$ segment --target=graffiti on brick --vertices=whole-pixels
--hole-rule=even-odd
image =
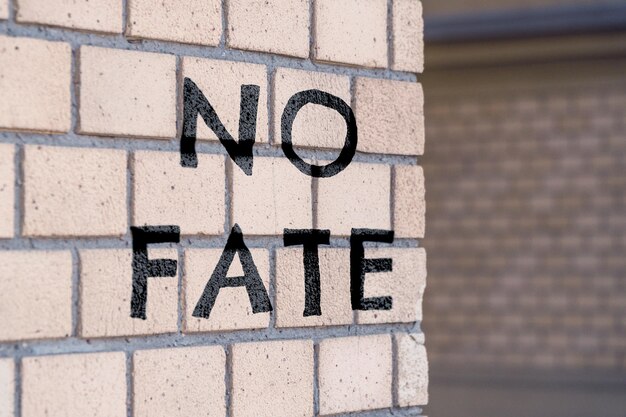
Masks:
[[[357,124],[353,110],[340,98],[324,91],[312,89],[295,93],[286,104],[281,120],[282,151],[288,159],[302,174],[319,178],[327,178],[337,175],[350,164],[355,154],[358,141]],[[252,175],[254,162],[253,150],[256,136],[257,113],[260,87],[255,85],[241,85],[238,141],[226,129],[212,105],[195,83],[189,78],[184,79],[184,90],[183,129],[180,144],[180,165],[186,168],[197,168],[196,137],[198,115],[202,118],[207,126],[214,132],[232,160],[247,176]],[[244,287],[254,314],[273,311],[269,296],[257,269],[252,255],[245,243],[244,232],[236,223],[231,231],[221,256],[193,310],[193,317],[208,319],[221,289],[229,287]],[[332,163],[322,166],[307,163],[295,152],[292,142],[292,127],[298,112],[307,104],[320,105],[337,111],[346,123],[346,138],[338,157]],[[175,259],[148,259],[148,246],[152,244],[180,242],[180,227],[175,225],[153,225],[141,227],[130,227],[133,240],[131,317],[146,320],[146,309],[149,291],[149,278],[175,277],[178,265]],[[365,258],[364,244],[368,242],[393,243],[394,231],[371,229],[352,229],[350,237],[350,302],[353,310],[391,310],[393,303],[392,297],[386,296],[365,298],[364,293],[366,274],[392,271],[392,258],[375,259]],[[303,317],[322,315],[320,273],[318,249],[320,245],[330,245],[331,230],[315,229],[284,229],[283,240],[284,246],[303,246],[303,256],[305,299],[303,310]],[[237,254],[243,267],[243,275],[239,277],[227,277],[229,269]]]

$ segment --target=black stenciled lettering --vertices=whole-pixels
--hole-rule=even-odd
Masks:
[[[391,310],[392,306],[392,297],[388,296],[380,297],[364,298],[365,273],[388,272],[392,271],[392,259],[387,258],[373,259],[365,259],[363,242],[375,242],[392,243],[394,238],[394,231],[370,229],[352,229],[350,240],[351,244],[350,264],[351,272],[351,302],[353,310]]]
[[[330,230],[304,229],[284,229],[284,244],[286,247],[290,246],[303,245],[303,254],[305,294],[305,306],[303,314],[304,317],[313,316],[319,316],[322,314],[320,301],[321,301],[321,291],[318,246],[322,244],[327,245],[330,243]]]
[[[193,317],[209,318],[212,309],[221,288],[232,287],[245,287],[254,313],[271,312],[272,308],[270,300],[261,278],[256,267],[251,254],[244,241],[242,232],[239,226],[235,224],[228,239],[225,247],[219,261],[208,282],[200,299],[194,309]],[[240,277],[227,277],[228,271],[237,253],[239,253],[244,275]]]
[[[172,277],[176,276],[177,266],[177,261],[170,259],[160,259],[152,260],[148,259],[147,247],[149,244],[166,243],[178,243],[180,240],[180,230],[178,226],[148,226],[144,227],[131,227],[131,231],[133,242],[133,254],[132,267],[133,273],[132,280],[131,313],[131,317],[146,320],[146,310],[148,291],[147,280],[151,277]]]
[[[314,177],[328,178],[338,174],[348,166],[355,154],[358,140],[357,125],[353,111],[347,103],[337,96],[316,89],[312,89],[297,93],[291,97],[286,106],[282,115],[281,123],[282,149],[287,158],[304,174]],[[347,130],[345,142],[338,158],[330,164],[323,166],[309,164],[297,155],[293,148],[292,139],[292,130],[294,121],[298,113],[306,104],[318,104],[335,110],[345,119]]]
[[[198,164],[197,154],[195,149],[198,113],[200,114],[206,124],[216,135],[227,151],[232,160],[243,170],[246,175],[252,175],[253,163],[253,156],[252,152],[256,136],[257,115],[260,87],[256,85],[241,85],[241,93],[239,130],[239,142],[236,141],[223,125],[214,109],[197,85],[190,78],[184,78],[184,92],[183,129],[180,146],[181,160],[181,166],[196,168]]]

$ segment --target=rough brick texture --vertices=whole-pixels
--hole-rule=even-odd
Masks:
[[[404,155],[421,155],[424,151],[424,120],[423,107],[424,99],[421,84],[369,78],[357,78],[355,92],[355,112],[359,125],[359,151],[373,153],[384,153]]]
[[[180,153],[150,152],[137,152],[134,156],[133,197],[133,225],[179,225],[183,235],[219,235],[223,233],[225,220],[225,203],[224,199],[225,175],[224,157],[215,155],[199,155],[198,169],[194,170],[180,167]]]
[[[387,67],[387,0],[316,0],[315,5],[315,30],[316,36],[314,49],[317,60],[372,67]]]
[[[14,215],[15,192],[15,146],[7,144],[0,144],[0,238],[9,238],[14,235],[15,213]]]
[[[420,416],[428,392],[421,305],[426,279],[424,237],[425,189],[421,160],[424,144],[422,77],[423,61],[421,3],[407,0],[0,0],[0,417],[218,417],[411,416]],[[365,242],[365,259],[391,258],[393,271],[377,273],[351,256],[359,253],[349,238],[354,228],[395,232],[393,242]],[[314,100],[300,107],[291,125],[292,152],[282,144],[283,118],[290,99],[312,90]],[[392,296],[392,310],[358,311],[357,268],[364,265],[364,298]],[[319,283],[310,242],[295,245],[286,229],[319,229],[330,238],[318,246]],[[306,165],[328,166],[342,155],[351,161],[329,177]],[[249,251],[261,280],[251,283],[244,251]],[[227,277],[217,293],[204,293],[213,275]],[[257,109],[248,105],[257,94],[242,94],[242,86],[258,87]],[[206,99],[185,96],[190,79]],[[158,232],[156,226],[173,226],[180,234]],[[215,295],[213,309],[194,312]],[[353,154],[345,147],[348,139],[359,140]],[[346,134],[355,119],[359,138]],[[219,263],[232,255],[232,265]],[[320,315],[313,309],[319,296]]]
[[[423,33],[422,2],[415,0],[393,0],[393,16],[392,20],[393,30],[393,57],[392,68],[396,70],[420,73],[424,70],[424,48]]]
[[[423,345],[424,341],[419,335],[411,334],[396,334],[395,339],[397,354],[398,380],[398,405],[402,407],[411,406],[420,406],[428,403],[428,364],[425,345]]]
[[[233,417],[273,417],[279,415],[308,417],[313,415],[313,378],[314,374],[313,351],[313,342],[305,340],[237,344],[232,347],[233,386]],[[260,405],[258,399],[271,399]]]
[[[127,230],[126,185],[126,152],[119,150],[55,147],[28,145],[25,150],[24,161],[24,234],[30,236],[116,236],[125,234]]]
[[[15,373],[15,365],[13,359],[0,359],[0,417],[14,417]]]
[[[228,132],[238,140],[239,132],[241,85],[256,85],[260,87],[257,114],[256,142],[268,142],[267,79],[267,69],[265,65],[204,59],[198,58],[185,57],[182,61],[182,68],[183,76],[192,80],[199,88],[215,110],[220,120]],[[218,137],[206,124],[199,114],[197,128],[197,139],[203,139],[217,141]]]
[[[41,40],[0,36],[0,89],[2,96],[0,103],[0,129],[52,132],[67,132],[71,124],[70,92],[71,72],[71,50],[69,44],[61,42],[52,42]]]
[[[426,210],[424,173],[422,167],[418,166],[396,166],[394,170],[394,230],[397,237],[410,238],[422,238],[425,234],[425,218]]]
[[[117,417],[127,416],[126,403],[126,360],[123,352],[109,353],[82,354],[33,357],[22,359],[22,417],[35,417],[47,415],[54,416]]]
[[[228,0],[228,15],[227,44],[231,48],[265,52],[300,57],[309,57],[309,1],[303,0]]]
[[[70,336],[72,332],[72,260],[70,251],[0,251],[0,313],[3,323],[0,327],[0,341],[6,341],[51,338],[60,338]]]
[[[123,28],[123,2],[119,0],[19,0],[16,17],[17,22],[32,23],[93,31],[116,33],[121,33]]]
[[[300,174],[297,168],[284,158],[258,158],[254,158],[253,176],[246,176],[241,169],[230,162],[233,172],[232,221],[238,223],[245,234],[262,235],[281,235],[284,228],[308,228],[312,227],[311,196],[311,178]]]
[[[318,227],[330,229],[333,234],[342,235],[350,235],[352,228],[390,229],[390,166],[381,164],[373,164],[353,163],[335,177],[319,179],[317,207],[318,211]]]
[[[392,407],[392,343],[389,335],[377,335],[330,339],[321,342],[319,348],[319,367],[320,415],[328,415],[366,410],[372,410]]]
[[[84,46],[80,50],[80,133],[108,136],[128,136],[166,138],[173,138],[176,134],[176,58],[172,55],[148,53]]]
[[[125,33],[132,38],[154,39],[185,43],[215,46],[220,42],[222,26],[221,17],[221,6],[219,0],[128,0],[128,25]]]
[[[148,300],[146,308],[146,320],[134,319],[130,317],[132,288],[132,252],[128,250],[80,250],[81,275],[80,280],[81,314],[80,333],[82,337],[108,337],[165,333],[173,333],[177,331],[178,289],[178,281],[177,277],[148,278]],[[149,259],[178,259],[176,251],[168,249],[149,250]]]
[[[226,414],[225,359],[225,350],[220,346],[200,347],[149,350],[137,351],[133,356],[133,408],[135,417],[184,417],[193,416],[222,417]]]

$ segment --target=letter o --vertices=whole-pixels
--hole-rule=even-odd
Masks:
[[[282,114],[281,123],[282,150],[287,158],[303,173],[312,177],[328,178],[338,174],[348,166],[355,155],[358,139],[356,119],[352,110],[348,104],[340,98],[329,93],[314,89],[297,92],[289,100]],[[292,129],[295,118],[302,107],[309,103],[321,105],[335,110],[345,119],[347,130],[345,142],[338,158],[330,164],[323,166],[309,164],[297,155],[293,148],[292,139]]]

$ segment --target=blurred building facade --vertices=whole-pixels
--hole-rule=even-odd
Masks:
[[[429,279],[425,304],[424,327],[431,366],[431,398],[428,415],[436,417],[547,416],[626,417],[626,2],[543,0],[425,0],[427,71],[422,79],[425,88],[428,148],[423,161],[427,179],[427,235],[424,244],[429,252]]]

